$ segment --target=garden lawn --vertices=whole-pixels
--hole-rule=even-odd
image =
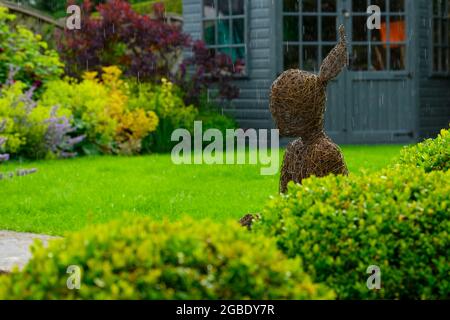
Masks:
[[[105,222],[111,219],[122,218],[126,224],[126,217],[136,215],[147,215],[157,219],[176,219],[187,214],[195,219],[208,218],[219,221],[230,219],[238,219],[247,213],[259,212],[264,205],[269,196],[277,193],[279,176],[260,176],[260,167],[255,165],[173,165],[169,154],[134,157],[89,157],[64,160],[25,162],[11,162],[0,166],[0,172],[10,171],[19,168],[37,168],[39,172],[32,175],[10,179],[0,180],[0,229],[61,235],[67,231],[78,230],[89,224]],[[400,146],[343,146],[343,151],[350,171],[355,174],[361,174],[361,169],[372,171],[380,169],[390,163],[399,154]]]

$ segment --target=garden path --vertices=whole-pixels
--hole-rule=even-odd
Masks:
[[[48,241],[55,238],[50,236],[27,233],[21,233],[9,231],[0,231],[0,273],[5,272],[11,271],[13,267],[17,265],[20,268],[24,268],[23,267],[28,261],[31,257],[30,246],[34,241],[36,239],[41,239],[45,245]]]

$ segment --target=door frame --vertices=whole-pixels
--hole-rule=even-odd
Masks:
[[[415,57],[416,37],[414,37],[415,21],[414,17],[415,7],[414,1],[409,0],[405,0],[405,9],[404,14],[406,27],[405,56],[405,69],[397,71],[393,70],[383,71],[354,71],[349,67],[343,76],[347,88],[346,93],[345,105],[347,110],[346,137],[345,141],[349,144],[366,143],[410,143],[416,140],[418,135],[417,116],[417,104],[416,99],[414,99],[416,87],[414,70],[415,64]],[[361,132],[353,131],[352,128],[353,115],[351,110],[353,103],[352,87],[354,82],[359,80],[364,81],[402,81],[406,84],[409,94],[405,93],[407,98],[406,104],[411,105],[410,124],[411,128],[404,131],[400,130],[388,130],[375,132],[370,130]],[[346,17],[342,14],[344,24],[349,42],[348,46],[349,56],[353,54],[353,37],[352,0],[338,0],[343,6],[342,10],[346,10],[350,13],[350,17]],[[386,6],[392,1],[396,0],[386,0]],[[397,13],[388,13],[396,17]],[[389,56],[385,58],[388,62]]]
[[[407,38],[406,41],[405,70],[397,71],[353,71],[347,68],[333,81],[340,92],[344,92],[335,103],[342,107],[346,119],[341,132],[337,131],[328,131],[328,133],[336,142],[346,144],[376,143],[380,142],[389,143],[408,143],[416,141],[419,134],[418,117],[418,98],[416,75],[415,68],[417,64],[416,50],[418,38],[415,35],[416,21],[415,17],[416,7],[415,1],[405,0],[405,18]],[[352,119],[352,113],[349,105],[354,102],[348,100],[352,98],[352,82],[356,78],[366,81],[404,81],[408,83],[407,88],[411,89],[408,104],[411,105],[411,124],[412,136],[408,136],[410,132],[398,132],[388,131],[375,133],[379,138],[362,138],[355,136],[351,129]],[[275,1],[275,10],[274,14],[277,18],[273,20],[275,39],[275,46],[274,79],[284,71],[283,58],[283,1]],[[337,26],[344,23],[348,40],[348,47],[349,55],[351,55],[353,49],[352,42],[352,27],[351,23],[352,19],[344,16],[345,9],[352,14],[352,0],[337,0]],[[396,135],[404,135],[404,138],[396,140],[391,139]],[[371,135],[371,131],[367,131],[367,136]]]

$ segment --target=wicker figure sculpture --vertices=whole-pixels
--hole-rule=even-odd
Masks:
[[[274,82],[271,89],[270,104],[270,110],[281,136],[298,138],[288,145],[283,162],[280,183],[280,192],[285,194],[288,182],[293,181],[300,184],[304,179],[312,175],[321,177],[331,173],[338,174],[349,174],[339,147],[324,133],[324,118],[326,98],[326,89],[328,82],[336,77],[347,64],[347,51],[345,31],[344,26],[339,26],[340,40],[324,60],[320,69],[319,75],[296,69],[292,69],[285,72]]]

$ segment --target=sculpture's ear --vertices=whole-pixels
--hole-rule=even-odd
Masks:
[[[345,29],[342,24],[339,28],[340,39],[339,42],[332,50],[324,60],[322,64],[320,69],[319,78],[325,83],[333,79],[341,72],[344,67],[348,65],[347,42],[346,40]]]

